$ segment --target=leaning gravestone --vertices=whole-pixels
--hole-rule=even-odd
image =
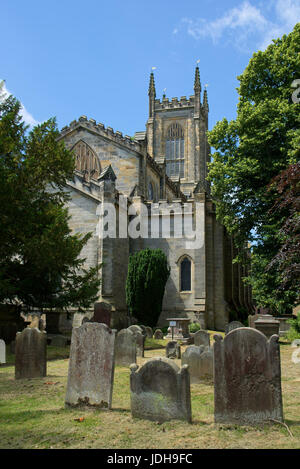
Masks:
[[[154,339],[157,340],[162,340],[163,338],[163,333],[160,329],[156,329],[158,330],[155,330],[154,335]]]
[[[21,332],[17,332],[16,336],[15,353],[15,379],[29,378],[42,377],[46,376],[46,359],[47,333],[36,328],[28,327]]]
[[[146,337],[147,336],[143,335],[142,330],[139,326],[133,325],[127,328],[134,334],[134,335],[136,343],[137,355],[137,356],[144,357],[144,346]]]
[[[6,362],[6,345],[4,340],[0,339],[0,364],[5,364]]]
[[[263,333],[254,329],[245,327],[231,331],[224,339],[219,335],[215,335],[214,352],[214,390],[215,412],[215,423],[255,424],[273,419],[283,421],[281,382],[280,355],[278,336],[274,335],[268,340]]]
[[[136,353],[137,355],[136,342],[135,337],[132,331],[127,329],[123,329],[118,332],[116,337],[115,344],[115,364],[122,366],[129,366],[132,364],[136,363]]]
[[[226,325],[225,332],[225,334],[227,334],[233,330],[237,328],[240,328],[245,326],[240,322],[238,321],[233,321]]]
[[[181,350],[180,345],[176,342],[178,341],[170,341],[167,343],[166,350],[166,357],[172,359],[176,358],[180,359],[181,357]]]
[[[206,380],[213,380],[213,349],[209,347],[192,345],[192,346],[187,347],[185,351],[182,355],[181,364],[184,365],[188,365],[189,369],[191,383],[200,383]]]
[[[201,346],[201,345],[210,347],[210,335],[207,331],[199,330],[194,335],[194,345],[197,346]]]
[[[111,407],[114,372],[114,358],[115,330],[111,330],[108,326],[102,323],[92,323],[88,322],[73,330],[71,342],[69,366],[67,389],[65,402],[66,406],[80,406],[84,405],[110,409]]]
[[[188,369],[186,365],[180,369],[172,360],[165,358],[153,358],[148,361],[140,368],[136,365],[131,365],[130,385],[131,397],[131,408],[132,416],[140,418],[162,422],[173,419],[177,419],[186,420],[191,423],[191,408],[190,385],[190,379]]]

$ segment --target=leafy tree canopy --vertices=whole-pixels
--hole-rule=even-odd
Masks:
[[[278,233],[287,215],[283,210],[277,211],[272,210],[277,196],[276,186],[270,185],[271,180],[290,165],[295,163],[299,157],[300,127],[300,103],[292,101],[292,83],[300,77],[300,24],[298,23],[290,34],[274,41],[264,52],[260,51],[254,54],[243,74],[238,77],[240,84],[238,89],[239,97],[236,119],[230,122],[225,118],[217,124],[208,136],[210,145],[217,151],[213,154],[213,161],[209,166],[209,179],[212,183],[212,195],[216,205],[217,216],[225,225],[229,233],[233,234],[238,245],[243,246],[246,241],[254,241],[252,263],[253,267],[250,281],[253,287],[253,292],[260,305],[278,308],[279,297],[275,298],[280,275],[276,270],[265,270],[282,245]],[[295,299],[295,290],[280,292],[281,308],[290,307]]]
[[[50,119],[29,132],[20,115],[20,103],[10,95],[7,99],[0,101],[0,289],[0,302],[20,303],[29,308],[65,308],[70,306],[85,308],[95,301],[99,285],[97,269],[84,270],[84,260],[78,256],[91,235],[81,236],[72,234],[68,226],[69,215],[65,203],[69,197],[66,191],[66,181],[73,177],[74,163],[73,153],[66,149],[63,142],[58,140],[59,132],[54,119]]]

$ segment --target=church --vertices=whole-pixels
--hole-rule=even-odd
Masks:
[[[166,254],[170,268],[170,275],[166,285],[162,310],[158,323],[161,328],[169,323],[165,320],[170,317],[187,317],[200,323],[203,328],[214,330],[224,330],[232,315],[242,309],[248,311],[252,309],[251,290],[241,279],[247,275],[247,268],[231,261],[237,254],[233,240],[226,232],[225,227],[216,220],[215,208],[210,195],[210,187],[207,181],[207,164],[210,160],[210,149],[207,138],[209,108],[207,90],[202,93],[199,68],[195,69],[193,96],[168,99],[164,94],[161,100],[156,98],[154,75],[151,71],[148,93],[149,103],[149,114],[145,129],[129,136],[86,117],[82,116],[62,129],[60,139],[64,140],[66,147],[73,151],[76,159],[76,167],[73,180],[68,182],[66,190],[71,194],[68,204],[71,231],[82,234],[93,232],[81,255],[86,259],[86,267],[101,265],[101,282],[98,300],[108,302],[112,308],[113,328],[127,327],[127,310],[125,290],[129,256],[142,249],[161,249]],[[200,235],[200,242],[194,244],[175,234],[176,210],[167,210],[170,206],[190,215],[192,225]],[[103,234],[107,226],[102,222],[109,206],[115,210],[116,236],[110,236]],[[132,224],[136,214],[139,218],[139,224],[144,226],[139,235],[131,235],[121,225],[120,219]],[[167,220],[170,225],[169,229],[163,230]],[[74,311],[74,320],[80,315]],[[151,222],[147,214],[152,214]]]

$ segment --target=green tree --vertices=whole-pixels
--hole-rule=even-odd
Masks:
[[[300,121],[300,104],[292,100],[292,83],[300,76],[300,24],[298,23],[290,34],[274,41],[264,52],[260,51],[254,54],[243,74],[238,77],[240,84],[238,89],[239,97],[236,119],[230,122],[225,119],[219,122],[208,135],[210,145],[216,149],[213,155],[213,161],[209,166],[209,179],[212,183],[212,195],[216,205],[217,218],[225,224],[227,229],[235,238],[236,242],[241,248],[246,241],[252,241],[252,271],[249,280],[253,288],[253,293],[259,305],[272,307],[277,310],[291,307],[295,298],[294,289],[282,292],[277,289],[281,277],[276,270],[265,270],[280,248],[278,232],[283,224],[285,215],[282,211],[271,211],[277,195],[276,188],[269,186],[271,180],[290,165],[296,162],[299,155]]]
[[[20,104],[14,97],[10,96],[0,103],[0,280],[0,302],[20,303],[29,309],[35,308],[65,308],[72,306],[80,309],[89,307],[96,299],[99,286],[98,269],[94,268],[88,270],[84,269],[84,260],[79,257],[81,251],[91,234],[82,237],[76,234],[72,234],[68,226],[69,215],[65,204],[69,198],[66,188],[66,181],[72,178],[75,164],[72,152],[66,149],[63,142],[58,140],[59,132],[54,119],[50,119],[29,132],[20,115]]]
[[[126,283],[126,302],[132,315],[138,319],[141,323],[152,327],[156,326],[160,314],[162,309],[162,304],[165,287],[170,271],[167,262],[166,255],[159,249],[145,249],[131,255],[129,259],[128,272]]]

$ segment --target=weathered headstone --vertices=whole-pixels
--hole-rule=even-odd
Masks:
[[[61,347],[65,347],[67,344],[68,338],[61,335],[54,335],[51,339],[51,346]]]
[[[15,379],[29,378],[42,377],[46,376],[46,359],[47,333],[36,328],[27,327],[24,331],[16,333],[15,356]]]
[[[181,365],[188,365],[190,375],[191,383],[199,383],[205,380],[213,380],[213,349],[204,345],[198,346],[193,345],[186,348],[185,352],[182,354]]]
[[[146,338],[147,336],[147,334],[146,327],[147,326],[141,325],[139,326],[142,332],[142,333]]]
[[[151,327],[147,326],[145,328],[147,336],[147,337],[152,339],[153,337],[153,331]]]
[[[202,345],[210,347],[210,334],[206,331],[200,330],[196,332],[195,332],[193,337],[194,339],[194,345],[196,346],[200,346]]]
[[[115,344],[115,365],[128,366],[132,364],[136,363],[136,358],[137,352],[135,336],[131,330],[127,329],[123,329],[118,332],[116,337]]]
[[[237,328],[244,327],[244,326],[241,322],[237,321],[233,321],[226,325],[225,332],[225,334],[227,334],[233,330]]]
[[[133,325],[128,328],[134,335],[136,343],[137,355],[137,356],[144,357],[144,346],[146,337],[147,336],[143,335],[142,330],[139,326]]]
[[[221,335],[215,335],[214,352],[214,390],[215,412],[215,423],[255,424],[273,419],[283,421],[280,360],[280,352],[278,340],[278,336],[272,336],[269,341],[262,332],[246,327],[233,330],[225,336],[224,341]]]
[[[5,364],[6,362],[6,345],[4,340],[0,339],[0,364]]]
[[[263,315],[259,314],[255,314],[253,315],[248,315],[248,326],[252,328],[255,328],[255,321],[261,317]]]
[[[186,365],[180,369],[172,360],[165,358],[153,358],[149,360],[140,368],[136,365],[131,366],[130,384],[131,396],[131,416],[161,422],[173,419],[178,419],[191,421],[190,379],[188,369]]]
[[[88,321],[90,322],[99,323],[103,323],[110,327],[111,321],[111,312],[112,308],[110,304],[105,302],[98,302],[94,303],[94,313],[93,317]]]
[[[154,333],[154,339],[157,340],[162,340],[163,338],[163,333],[160,329],[156,329]]]
[[[88,322],[73,330],[71,342],[69,366],[67,389],[65,402],[66,406],[95,406],[100,408],[111,409],[114,372],[114,358],[115,330],[111,330],[108,326],[102,323],[92,323]]]
[[[180,346],[177,341],[170,341],[167,343],[166,350],[166,357],[172,359],[176,358],[180,359],[181,357],[181,350]]]

